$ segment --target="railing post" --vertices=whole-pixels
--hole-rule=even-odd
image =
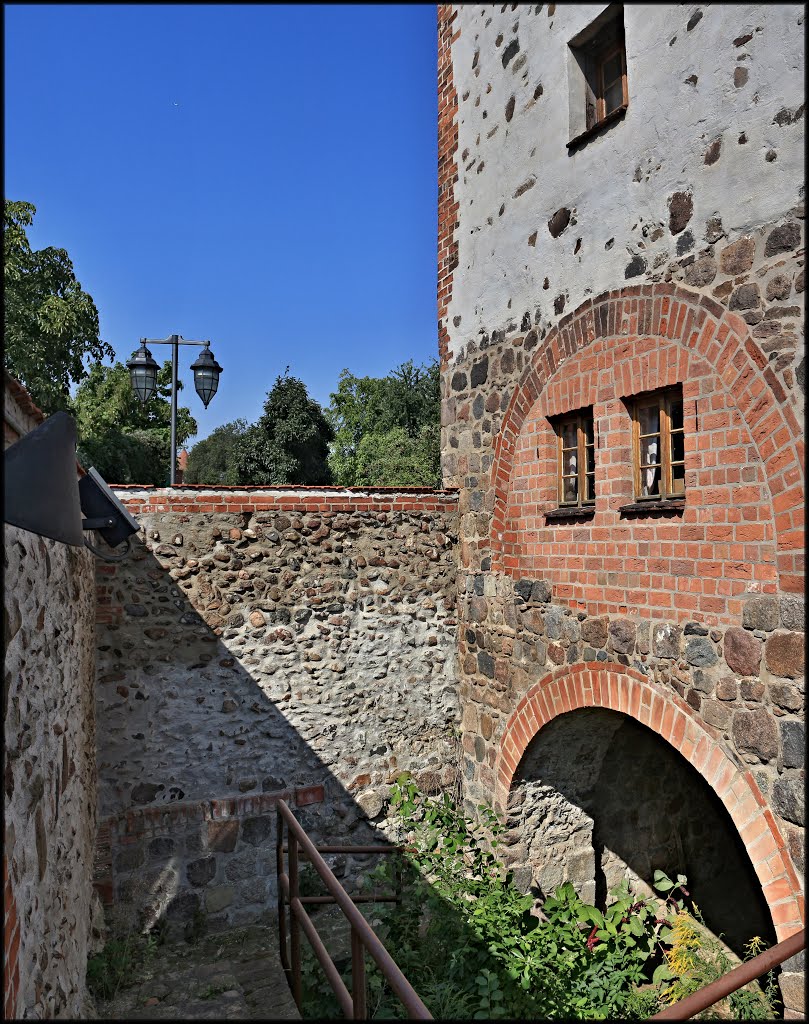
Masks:
[[[393,855],[394,863],[394,892],[397,904],[401,904],[403,887],[403,858],[399,852]]]
[[[293,997],[299,1009],[301,1005],[301,961],[300,928],[295,909],[293,905],[299,894],[298,842],[295,836],[290,829],[288,835],[290,907],[290,937]]]
[[[281,963],[289,982],[290,968],[286,928],[286,906],[282,878],[284,874],[284,821],[280,809],[276,809],[276,829],[277,833],[276,852],[277,897],[279,940],[279,948]]]
[[[358,933],[353,926],[351,932],[352,982],[353,1018],[357,1020],[367,1020],[365,965],[365,950]]]

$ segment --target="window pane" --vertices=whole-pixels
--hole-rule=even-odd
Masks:
[[[638,411],[638,415],[640,426],[640,434],[650,434],[659,433],[660,425],[659,409],[656,405],[643,407]]]
[[[563,482],[563,501],[565,502],[578,501],[578,479],[574,477],[575,478],[565,478]]]
[[[586,472],[593,473],[595,469],[595,451],[594,447],[588,447],[586,449],[587,459]]]
[[[621,80],[619,78],[615,83],[606,89],[604,98],[605,102],[605,115],[620,107],[623,102],[623,89]]]
[[[672,399],[669,407],[672,429],[681,429],[683,426],[683,403],[681,399]]]
[[[586,477],[586,489],[585,500],[589,500],[591,501],[595,499],[595,483],[594,474],[588,473]]]
[[[577,426],[575,422],[570,422],[562,425],[562,443],[564,448],[575,448],[577,445]]]
[[[578,454],[576,449],[563,452],[563,475],[575,475],[578,471]]]
[[[672,462],[682,461],[684,458],[684,434],[681,432],[671,433],[671,454]]]
[[[603,83],[608,86],[616,81],[616,79],[620,79],[622,72],[622,62],[620,52],[617,52],[607,60],[603,66]]]
[[[641,466],[660,463],[660,440],[659,435],[652,435],[641,439],[640,446]]]
[[[584,427],[586,443],[591,446],[594,442],[594,425],[592,417],[589,416],[584,419]]]
[[[652,467],[654,468],[641,469],[641,496],[659,495],[660,471],[660,467]]]
[[[684,465],[676,465],[672,467],[672,489],[674,494],[683,494],[685,491],[684,476]]]

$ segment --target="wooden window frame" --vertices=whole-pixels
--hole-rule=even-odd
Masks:
[[[596,111],[597,119],[595,123],[597,125],[604,121],[607,116],[628,105],[628,89],[625,44],[622,34],[615,44],[600,55],[597,61],[597,75],[598,89],[596,93]],[[604,82],[604,66],[616,55],[620,55],[621,63],[622,100],[620,104],[608,113],[606,109],[606,99],[607,83]],[[614,84],[615,78],[609,85]]]
[[[559,509],[593,508],[595,504],[595,472],[587,473],[587,449],[592,448],[595,457],[595,426],[592,406],[557,418],[554,423],[554,428],[557,435],[557,500]],[[577,442],[577,501],[564,501],[564,495],[563,452],[569,450],[564,448],[564,427],[572,423],[576,424]],[[593,477],[593,498],[585,498],[588,475]],[[586,425],[588,421],[592,426],[592,443],[587,442]]]
[[[616,18],[606,24],[584,49],[585,88],[585,132],[591,132],[608,123],[627,109],[629,101],[625,36],[623,26],[622,13],[620,18]],[[616,55],[621,55],[621,68],[622,102],[609,113],[606,110],[604,68],[607,62]]]
[[[670,408],[673,401],[683,403],[682,386],[676,386],[637,396],[632,404],[632,432],[634,501],[639,502],[683,502],[686,496],[685,473],[685,431],[683,407],[683,427],[672,428]],[[643,408],[658,408],[660,447],[660,485],[658,494],[642,494],[642,486],[640,412]],[[678,433],[683,435],[683,459],[672,460],[672,434]],[[672,472],[675,465],[683,465],[683,482],[681,491],[674,491],[673,486]]]

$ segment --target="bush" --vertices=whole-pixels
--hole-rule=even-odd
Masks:
[[[730,965],[720,943],[701,928],[698,955],[691,944],[689,956],[684,958],[684,921],[695,921],[685,912],[686,878],[679,874],[674,882],[658,870],[653,884],[661,896],[641,898],[631,892],[626,882],[612,892],[603,911],[583,901],[568,882],[542,903],[543,920],[532,913],[534,898],[519,891],[497,853],[502,826],[490,808],[480,806],[475,820],[460,812],[447,793],[439,798],[424,797],[405,774],[393,785],[392,808],[407,838],[406,857],[399,867],[388,857],[368,881],[375,887],[381,882],[391,885],[397,869],[405,872],[401,905],[381,904],[372,925],[411,984],[437,1019],[643,1019],[725,972]],[[338,1016],[335,1000],[312,954],[306,961],[304,1016]],[[369,1018],[404,1018],[403,1007],[368,957],[367,974]],[[753,1018],[773,1010],[773,979],[765,995],[756,984],[731,999],[731,1009],[744,1008]]]

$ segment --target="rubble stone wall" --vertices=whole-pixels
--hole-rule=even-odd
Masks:
[[[275,803],[280,795],[302,811],[297,816],[321,843],[367,842],[377,831],[389,785],[401,771],[412,771],[427,789],[453,785],[458,767],[455,609],[456,497],[454,492],[417,489],[368,491],[333,488],[211,489],[189,486],[171,491],[131,488],[116,491],[144,529],[129,560],[98,569],[99,651],[97,685],[102,832],[96,878],[100,889],[119,917],[149,927],[163,914],[178,929],[204,913],[214,927],[254,919],[270,907],[275,893]],[[334,860],[341,874],[353,873],[345,857]]]
[[[5,553],[4,624],[5,666],[3,698],[4,736],[4,1017],[83,1017],[86,997],[85,972],[93,928],[92,868],[96,818],[95,714],[94,702],[95,652],[94,616],[95,604],[94,558],[87,550],[71,547],[6,524],[4,537]],[[5,403],[6,447],[36,427],[44,418],[21,386],[6,376]]]

